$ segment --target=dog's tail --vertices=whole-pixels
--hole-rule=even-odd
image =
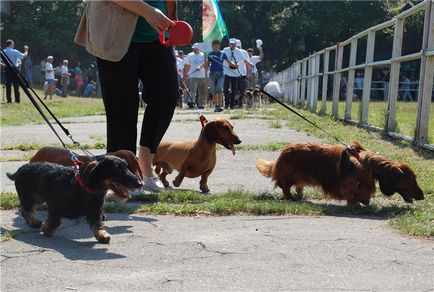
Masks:
[[[261,174],[266,177],[272,177],[272,171],[275,164],[275,161],[268,161],[259,159],[255,161],[255,163],[256,167]]]
[[[7,177],[12,180],[14,181],[16,178],[17,172],[13,174],[9,173],[6,173]]]

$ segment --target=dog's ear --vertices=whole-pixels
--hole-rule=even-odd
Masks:
[[[81,174],[84,180],[85,186],[86,187],[94,187],[95,182],[98,181],[99,174],[100,170],[100,164],[98,161],[94,160],[85,165],[83,170]]]
[[[350,146],[358,152],[363,151],[365,150],[364,146],[360,143],[356,141],[352,141],[350,144]]]
[[[203,134],[204,134],[206,138],[209,143],[214,143],[217,139],[218,134],[217,131],[217,122],[215,121],[211,121],[207,123],[206,124],[203,130]]]
[[[341,155],[340,162],[340,166],[339,164],[340,169],[340,173],[344,175],[344,174],[348,174],[353,172],[355,168],[354,164],[353,163],[350,158],[350,154],[349,154],[346,149],[344,152],[343,150]]]

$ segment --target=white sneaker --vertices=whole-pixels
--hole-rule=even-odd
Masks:
[[[154,192],[154,193],[163,191],[165,188],[163,184],[159,179],[154,176],[149,176],[151,177],[144,177],[143,183],[144,181],[144,185],[142,188],[146,191],[150,192]]]

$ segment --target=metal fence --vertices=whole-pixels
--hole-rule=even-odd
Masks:
[[[332,105],[331,114],[336,118],[365,127],[384,130],[390,135],[406,140],[415,142],[423,147],[434,150],[434,145],[428,143],[430,132],[429,124],[434,75],[434,0],[425,0],[388,21],[368,29],[346,40],[335,45],[324,49],[296,62],[286,69],[278,73],[273,79],[281,85],[285,98],[295,106],[308,107],[312,112],[317,112],[318,106],[321,113],[326,112],[329,78],[333,78],[331,95]],[[417,91],[417,99],[418,103],[414,138],[396,133],[396,113],[399,91]],[[412,54],[402,55],[402,47],[405,22],[407,18],[424,10],[424,22],[421,51]],[[369,105],[373,89],[378,91],[380,87],[384,91],[383,96],[387,96],[387,111],[383,128],[374,127],[368,123]],[[374,61],[374,52],[376,33],[390,27],[394,27],[392,57],[386,60]],[[408,81],[400,82],[401,62],[420,60],[420,73],[418,82],[408,85]],[[376,81],[372,81],[373,68],[380,66],[390,66],[390,77],[386,80],[381,82],[381,87],[374,86]],[[361,113],[358,121],[352,119],[351,114],[355,91],[360,92],[361,104]],[[365,60],[364,64],[356,64],[358,41],[362,38],[367,38]],[[348,67],[342,68],[344,51],[346,45],[350,45]],[[339,99],[344,94],[345,104],[345,111],[343,117],[338,116]],[[363,71],[363,82],[357,82],[356,70]],[[334,52],[334,65],[333,70],[329,71],[331,55]],[[343,73],[347,78],[345,87],[341,84]]]

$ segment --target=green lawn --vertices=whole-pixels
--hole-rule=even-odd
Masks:
[[[396,112],[396,132],[410,137],[414,137],[416,127],[417,107],[418,106],[417,102],[410,102],[398,101]],[[368,124],[377,127],[384,128],[387,111],[387,102],[381,101],[372,101],[369,103]],[[354,101],[352,104],[351,119],[356,121],[360,121],[361,109],[361,101]],[[434,143],[434,106],[432,103],[430,114],[430,122],[429,137],[430,143]],[[340,101],[339,104],[338,115],[340,118],[344,118],[346,101]],[[331,115],[332,102],[328,100],[326,108],[326,113]],[[318,110],[320,109],[320,104]]]
[[[102,99],[98,98],[88,98],[71,96],[64,98],[54,95],[52,100],[44,100],[44,101],[52,112],[59,118],[79,116],[84,116],[104,114],[105,113]],[[21,104],[11,103],[0,103],[0,126],[13,125],[19,125],[29,123],[43,123],[43,119],[25,94],[21,91]],[[42,100],[44,96],[42,90],[34,90]],[[47,116],[49,115],[46,111]],[[1,88],[0,91],[4,89]]]

